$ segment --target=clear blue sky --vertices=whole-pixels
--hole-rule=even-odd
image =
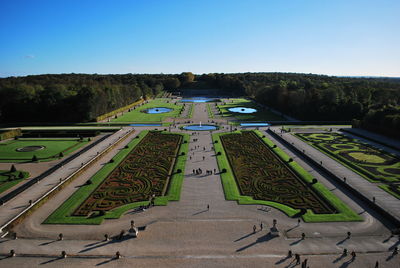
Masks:
[[[78,0],[0,0],[0,76],[58,73],[177,73],[188,71],[195,73],[227,72],[294,72],[345,75],[400,76],[400,0],[239,0]]]

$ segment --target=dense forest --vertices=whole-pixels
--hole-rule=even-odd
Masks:
[[[301,120],[320,120],[324,121],[339,120],[352,121],[358,126],[393,136],[400,136],[400,78],[366,78],[336,77],[321,75],[285,73],[239,73],[237,74],[207,74],[199,76],[197,80],[207,81],[210,86],[222,89],[227,89],[249,96],[258,102],[274,108],[282,112]]]
[[[12,77],[0,79],[0,123],[29,122],[80,122],[89,121],[100,115],[131,103],[141,98],[149,98],[155,96],[164,90],[173,89],[188,82],[193,75],[184,73],[180,75],[99,75],[75,74],[41,75],[21,77]]]
[[[177,75],[151,74],[98,75],[76,74],[42,75],[4,78],[0,79],[0,123],[30,122],[83,122],[93,120],[95,117],[131,103],[142,97],[147,98],[153,97],[165,90],[172,90],[182,87],[190,87],[194,79],[211,88],[232,92],[241,95],[246,95],[261,103],[302,120],[354,120],[355,124],[380,132],[397,136],[400,132],[400,79],[390,78],[364,78],[336,77],[321,75],[286,73],[248,73],[226,74],[205,74],[195,76],[188,72]]]

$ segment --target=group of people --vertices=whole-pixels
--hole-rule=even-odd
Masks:
[[[193,173],[194,175],[198,175],[202,174],[202,169],[200,168],[196,169],[193,169]]]
[[[195,175],[199,175],[203,173],[201,172],[203,172],[201,168],[197,168],[199,169],[193,169],[193,174]],[[216,169],[213,170],[215,171],[211,170],[207,170],[206,169],[205,174],[208,175],[216,174]]]

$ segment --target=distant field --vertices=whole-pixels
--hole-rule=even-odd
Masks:
[[[222,117],[232,117],[239,121],[286,121],[286,119],[268,110],[259,108],[253,101],[241,98],[239,99],[231,99],[223,105],[224,102],[218,104],[218,107],[222,113]],[[243,114],[239,113],[231,112],[227,109],[236,107],[245,107],[257,109],[257,112],[250,114]]]
[[[135,109],[130,112],[128,112],[121,116],[117,118],[112,120],[112,122],[161,122],[169,117],[179,117],[180,112],[183,108],[183,105],[177,105],[172,103],[167,99],[156,99],[149,101],[149,103],[143,105]],[[173,110],[169,112],[165,113],[157,114],[150,114],[143,112],[145,110],[149,108],[155,108],[158,107],[173,108]]]
[[[31,161],[33,156],[37,157],[39,161],[49,161],[53,160],[58,159],[61,152],[65,156],[80,148],[88,143],[88,139],[84,138],[81,142],[78,138],[62,138],[58,139],[44,138],[36,138],[12,140],[0,143],[0,162],[22,162]],[[40,146],[44,148],[33,151],[18,151],[18,149],[24,148],[30,146]]]

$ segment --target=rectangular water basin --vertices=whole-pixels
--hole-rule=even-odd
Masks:
[[[270,124],[265,122],[256,122],[252,123],[240,123],[240,126],[245,127],[265,127],[270,126]]]

